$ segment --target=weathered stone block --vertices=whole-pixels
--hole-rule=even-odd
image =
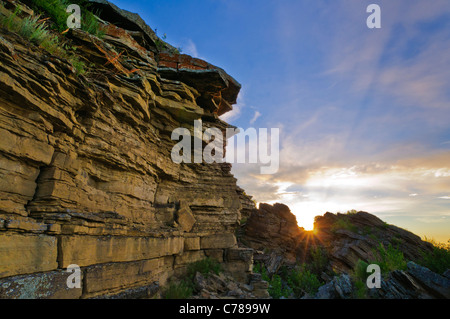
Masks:
[[[225,271],[229,273],[232,277],[241,282],[246,282],[248,281],[248,277],[250,274],[252,270],[252,265],[248,265],[247,263],[239,261],[236,262],[226,263],[225,262],[224,267]]]
[[[207,256],[215,260],[216,260],[221,263],[224,261],[224,250],[222,249],[207,249],[209,250],[205,250],[205,252],[206,256]]]
[[[43,235],[4,234],[0,234],[0,278],[9,276],[53,270],[57,268],[57,241],[55,237]]]
[[[185,252],[181,255],[175,257],[175,264],[176,266],[185,265],[201,260],[205,258],[205,255],[204,251],[187,251],[189,252]]]
[[[60,267],[64,268],[71,264],[76,264],[80,266],[86,266],[103,263],[135,261],[160,257],[178,254],[183,251],[184,241],[183,237],[156,238],[144,237],[128,237],[66,236],[62,236],[61,240],[59,260]]]
[[[177,213],[177,222],[183,231],[187,232],[191,231],[196,221],[196,220],[191,210],[188,205],[184,204],[183,204]]]
[[[190,238],[185,238],[184,243],[184,249],[185,251],[196,250],[200,250],[200,237],[194,237]]]
[[[231,248],[226,251],[226,260],[229,262],[238,261],[242,261],[246,263],[251,264],[253,263],[253,259],[254,249],[250,248]]]
[[[230,248],[235,246],[236,244],[236,238],[234,234],[230,233],[225,233],[221,234],[217,234],[204,237],[201,238],[201,249],[207,249]]]
[[[68,288],[67,284],[67,280],[72,273],[61,270],[34,274],[22,276],[17,276],[5,278],[0,280],[0,298],[5,299],[77,299],[81,297],[82,292],[82,288]],[[83,283],[83,276],[81,272],[80,282]]]
[[[173,255],[149,260],[121,263],[111,263],[93,266],[86,268],[85,273],[85,288],[86,296],[101,292],[114,291],[142,285],[147,285],[154,281],[158,281],[162,273],[166,273],[172,271],[173,261]]]
[[[36,162],[41,163],[48,165],[51,161],[54,152],[54,148],[46,143],[29,137],[24,137],[14,134],[7,130],[0,128],[0,136],[3,136],[0,140],[0,151],[14,155],[19,157],[23,157],[32,160]]]
[[[35,220],[31,219],[22,219],[14,218],[6,221],[6,228],[9,229],[16,229],[31,232],[41,233],[47,230],[48,226],[47,224],[36,222]]]

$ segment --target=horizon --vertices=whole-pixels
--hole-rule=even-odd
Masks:
[[[232,171],[241,187],[258,202],[286,204],[296,216],[300,227],[311,229],[314,217],[328,212],[365,211],[423,237],[443,242],[450,239],[450,82],[450,5],[449,1],[437,0],[431,5],[421,1],[361,1],[357,0],[328,2],[286,1],[215,1],[209,0],[152,2],[133,0],[128,1],[112,0],[118,7],[138,14],[171,45],[183,48],[182,52],[207,61],[222,68],[243,86],[234,110],[220,117],[236,127],[280,128],[280,168],[276,174],[262,176],[259,164],[234,164]],[[373,3],[381,6],[381,29],[369,29],[366,24],[368,5]]]

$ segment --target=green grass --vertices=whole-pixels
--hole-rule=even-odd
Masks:
[[[193,286],[189,283],[183,280],[179,282],[171,282],[164,291],[162,296],[166,299],[187,299],[191,297],[193,293]]]
[[[36,45],[41,47],[51,54],[68,60],[73,66],[77,75],[82,75],[86,73],[86,64],[75,54],[68,52],[67,47],[58,36],[50,31],[44,21],[40,21],[40,16],[32,16],[22,19],[18,17],[21,11],[20,7],[17,7],[15,11],[8,16],[0,15],[0,25],[6,28],[10,31],[15,32]]]
[[[31,0],[32,5],[33,9],[37,9],[39,11],[48,15],[51,19],[54,24],[56,30],[61,32],[67,29],[67,19],[69,15],[66,11],[67,6],[70,4],[68,1],[62,0]]]
[[[38,16],[28,17],[24,19],[20,19],[18,16],[22,10],[18,6],[15,11],[8,16],[0,16],[0,25],[6,28],[10,31],[18,33],[21,36],[37,45],[41,45],[43,43],[54,43],[58,42],[57,37],[50,32],[44,22],[40,21],[40,17]]]
[[[340,216],[333,224],[331,227],[331,231],[335,231],[341,229],[348,230],[352,232],[357,232],[357,227],[349,220],[347,216]]]
[[[357,280],[355,283],[355,297],[358,299],[365,299],[367,298],[368,290],[367,285],[365,281]]]
[[[210,274],[214,274],[218,275],[223,271],[222,266],[219,262],[214,259],[208,257],[204,259],[190,264],[189,264],[187,268],[187,277],[191,279],[192,280],[197,272],[199,272],[204,275],[208,276]]]
[[[24,19],[19,27],[18,33],[32,42],[39,45],[45,41],[56,42],[48,30],[44,23],[39,23],[40,16],[35,16],[33,17],[28,17]]]
[[[361,260],[358,260],[358,261],[354,268],[352,276],[355,278],[353,279],[364,281],[364,283],[367,279],[369,274],[367,272],[367,267],[370,265],[366,262]]]
[[[426,240],[433,244],[433,251],[427,252],[422,253],[421,259],[417,261],[419,264],[439,274],[443,274],[447,269],[450,269],[450,239],[447,244],[443,243],[438,243],[432,240]]]
[[[81,9],[81,29],[100,38],[104,36],[104,32],[100,29],[100,24],[94,14],[87,9],[89,2],[85,0],[30,0],[34,9],[50,17],[56,31],[63,32],[68,28],[67,23],[67,19],[71,14],[66,12],[67,8],[70,4],[78,4]]]
[[[310,271],[306,265],[301,266],[297,267],[291,271],[288,278],[288,282],[293,291],[295,296],[298,298],[302,297],[306,293],[310,294],[312,295],[316,293],[322,284],[318,278],[317,275]]]
[[[211,258],[207,257],[207,258],[201,260],[190,264],[187,267],[186,277],[184,279],[177,282],[172,282],[164,289],[163,294],[164,299],[186,299],[191,297],[195,290],[194,279],[196,273],[198,272],[202,274],[207,277],[208,275],[213,274],[219,275],[223,271],[222,266],[219,262]]]
[[[373,264],[379,264],[382,274],[386,275],[392,271],[397,270],[406,270],[407,266],[407,262],[403,254],[399,249],[394,247],[390,243],[387,248],[381,243],[374,251],[375,258],[376,259],[368,263]]]
[[[256,263],[254,267],[254,272],[262,274],[262,279],[269,282],[269,287],[268,291],[271,297],[275,299],[279,299],[283,297],[287,298],[293,295],[297,298],[301,298],[307,293],[312,295],[316,293],[318,289],[323,283],[318,279],[317,275],[312,272],[306,264],[298,265],[291,269],[284,267],[281,268],[278,274],[274,274],[270,278],[263,264]]]
[[[355,266],[351,275],[352,278],[355,285],[355,297],[358,299],[363,299],[367,298],[367,294],[368,290],[366,282],[369,275],[368,271],[367,273],[367,267],[370,265],[366,262],[359,259]]]
[[[318,246],[314,247],[313,245],[310,250],[310,255],[311,259],[309,263],[308,264],[308,269],[312,272],[318,275],[325,271],[329,261],[328,254],[326,250],[322,247]]]

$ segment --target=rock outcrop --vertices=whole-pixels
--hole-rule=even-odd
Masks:
[[[408,262],[406,270],[396,270],[389,274],[388,278],[383,278],[381,282],[381,288],[374,288],[368,289],[366,298],[385,299],[450,299],[450,279],[430,271],[428,268],[418,265],[413,262]],[[313,296],[306,296],[305,299],[313,298],[316,299],[347,299],[362,298],[355,293],[356,290],[349,275],[344,272],[319,288],[319,291]]]
[[[269,285],[267,281],[262,280],[261,275],[257,274],[252,274],[248,283],[239,282],[230,277],[223,274],[217,275],[213,274],[205,276],[197,272],[194,278],[194,283],[196,292],[193,299],[263,299],[270,298],[267,289]]]
[[[435,273],[425,267],[418,265],[413,262],[409,262],[407,265],[407,270],[397,270],[392,272],[389,277],[381,282],[381,289],[372,289],[369,293],[372,298],[396,299],[450,299],[450,279]]]
[[[188,264],[209,256],[222,262],[244,280],[251,271],[251,258],[237,248],[234,232],[239,223],[242,208],[239,190],[229,164],[176,164],[171,159],[171,150],[177,142],[171,139],[172,130],[181,126],[193,132],[193,120],[202,120],[204,127],[216,127],[224,131],[229,125],[219,119],[219,115],[229,111],[236,100],[240,87],[239,83],[221,69],[201,60],[172,52],[169,45],[157,46],[158,37],[138,16],[119,9],[107,1],[96,0],[94,8],[101,8],[105,36],[101,39],[80,30],[71,30],[66,34],[79,57],[89,69],[87,75],[77,75],[69,60],[52,55],[5,28],[0,29],[0,285],[0,296],[8,298],[74,298],[150,296],[171,277],[182,274]],[[73,263],[81,267],[82,288],[68,289],[66,268]],[[18,1],[8,1],[23,6]]]
[[[378,260],[380,247],[392,247],[402,255],[397,258],[404,258],[406,270],[395,270],[383,276],[380,289],[369,289],[366,297],[373,298],[399,299],[424,298],[449,298],[450,283],[446,274],[440,275],[414,262],[420,261],[424,253],[432,253],[433,245],[410,232],[384,222],[377,217],[366,212],[353,212],[345,214],[336,214],[328,213],[316,217],[314,231],[307,231],[298,227],[296,219],[287,206],[280,204],[270,205],[261,203],[258,209],[253,212],[239,233],[238,240],[244,245],[255,249],[254,260],[264,265],[265,272],[270,276],[286,274],[289,269],[297,269],[303,263],[309,272],[307,276],[314,276],[323,284],[315,294],[305,293],[304,299],[344,299],[361,298],[357,292],[355,273],[359,262],[373,263]],[[289,281],[282,284],[288,285]]]
[[[273,205],[261,203],[258,209],[253,212],[248,219],[244,227],[245,231],[241,239],[242,243],[254,249],[269,252],[275,252],[287,261],[295,261],[298,255],[297,251],[305,233],[303,229],[298,227],[296,217],[290,211],[289,207],[283,204],[277,203]]]
[[[359,260],[368,261],[374,259],[374,249],[380,244],[397,246],[408,260],[416,261],[423,252],[432,251],[432,246],[410,232],[385,223],[373,215],[363,212],[352,214],[327,214],[317,218],[314,233],[299,228],[296,219],[287,206],[262,204],[257,208],[251,198],[237,185],[228,163],[175,163],[171,157],[175,141],[171,138],[175,128],[185,128],[193,135],[195,120],[202,120],[203,129],[214,127],[224,132],[230,126],[218,117],[231,110],[242,86],[222,69],[207,62],[178,52],[175,48],[158,38],[154,31],[136,14],[120,9],[106,0],[90,0],[93,11],[98,13],[104,35],[102,39],[77,29],[67,31],[65,38],[87,73],[78,72],[69,58],[52,54],[15,33],[0,27],[0,298],[151,298],[158,295],[169,279],[184,277],[189,264],[209,257],[220,262],[226,272],[221,276],[195,276],[197,298],[267,298],[268,282],[253,272],[254,261],[264,264],[271,277],[285,265],[314,262],[319,248],[328,258],[314,266],[324,284],[315,298],[348,298],[354,296],[354,288],[349,275]],[[410,261],[407,270],[393,271],[373,296],[379,298],[448,298],[448,271],[441,276]],[[5,0],[0,3],[1,14],[11,14],[19,4],[23,11],[18,18],[33,16],[33,11],[18,0]],[[79,270],[79,287],[69,285],[69,269]]]
[[[368,262],[375,259],[374,251],[381,244],[385,247],[392,245],[398,248],[403,254],[406,260],[416,260],[421,257],[422,253],[433,249],[432,244],[424,241],[418,236],[408,231],[393,225],[389,225],[377,217],[366,212],[359,212],[348,214],[335,214],[327,213],[322,216],[316,216],[314,227],[316,234],[318,240],[328,252],[332,268],[336,271],[343,272],[348,272],[353,270],[359,260]]]

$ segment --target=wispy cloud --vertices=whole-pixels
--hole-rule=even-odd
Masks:
[[[239,94],[237,99],[237,103],[234,105],[232,110],[228,112],[221,116],[221,119],[227,122],[232,123],[236,120],[241,116],[242,109],[246,107],[245,98],[245,93],[243,89],[242,89]]]
[[[255,111],[253,118],[250,121],[250,123],[251,125],[255,123],[258,118],[262,115],[259,111]]]
[[[182,48],[184,52],[185,53],[192,56],[193,57],[200,58],[199,55],[196,44],[191,40],[193,39],[187,39],[185,46]]]
[[[317,1],[314,14],[316,21],[310,21],[306,15],[298,18],[298,12],[310,12],[302,4],[296,3],[295,8],[280,5],[277,12],[277,58],[283,61],[283,86],[277,111],[270,114],[267,107],[261,109],[267,119],[283,123],[281,134],[280,170],[272,176],[258,176],[258,168],[238,167],[232,169],[243,187],[259,201],[286,203],[297,213],[310,222],[314,216],[329,211],[340,211],[359,209],[386,216],[409,216],[417,222],[416,217],[438,219],[450,213],[447,194],[450,187],[450,151],[442,151],[448,143],[448,119],[450,115],[450,69],[444,66],[450,65],[450,24],[445,18],[450,16],[449,2],[438,0],[431,6],[423,1],[380,1],[382,12],[382,30],[369,30],[365,23],[367,15],[365,9],[373,1],[348,0],[339,2]],[[307,69],[304,60],[312,57],[305,53],[305,47],[314,53],[313,67]]]

